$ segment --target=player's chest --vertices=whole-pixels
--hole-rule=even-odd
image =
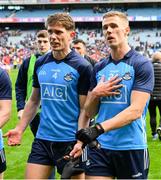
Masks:
[[[38,80],[40,84],[42,83],[46,83],[59,84],[68,85],[77,84],[79,76],[78,72],[76,70],[69,66],[55,65],[51,65],[53,66],[45,66],[39,71],[38,76]]]
[[[98,83],[101,77],[104,76],[105,76],[106,81],[117,75],[118,77],[122,79],[123,80],[119,83],[126,85],[127,86],[132,86],[135,78],[135,72],[133,67],[129,65],[124,63],[122,63],[115,65],[116,64],[111,64],[106,67],[97,73],[96,76],[97,83]]]

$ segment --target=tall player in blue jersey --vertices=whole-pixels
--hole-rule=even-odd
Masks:
[[[9,131],[6,135],[8,138],[8,144],[13,146],[20,144],[22,135],[30,121],[35,116],[41,100],[40,124],[35,139],[33,143],[31,152],[29,156],[26,171],[26,179],[47,179],[51,172],[53,166],[57,166],[57,170],[61,174],[64,166],[67,161],[63,160],[59,164],[57,160],[68,154],[75,144],[77,150],[77,154],[81,154],[81,143],[76,143],[75,134],[78,129],[78,120],[80,112],[84,104],[88,90],[89,90],[92,67],[86,60],[73,50],[70,49],[70,44],[75,34],[75,23],[69,15],[65,13],[57,13],[48,17],[46,21],[46,26],[49,36],[51,51],[38,59],[35,64],[33,80],[33,87],[32,94],[25,107],[23,115],[15,129]],[[76,179],[82,176],[78,176],[72,177]]]
[[[150,61],[132,49],[128,44],[128,36],[130,31],[128,19],[124,13],[116,11],[112,11],[104,14],[102,23],[103,33],[108,46],[111,48],[111,52],[110,57],[102,60],[94,68],[91,84],[91,90],[88,97],[82,112],[87,116],[92,117],[98,112],[95,126],[90,128],[82,129],[77,132],[76,137],[86,144],[97,138],[101,145],[101,149],[89,149],[89,159],[86,164],[86,173],[87,179],[111,179],[115,178],[122,179],[146,179],[148,175],[149,163],[149,158],[148,154],[146,132],[145,128],[146,124],[145,119],[151,91],[152,93],[154,82],[154,77],[152,65]],[[119,77],[121,87],[118,91],[120,95],[109,96],[109,90],[112,82],[107,81],[112,77]],[[85,123],[85,118],[81,118],[82,124]],[[70,154],[74,154],[74,151]]]
[[[4,70],[0,68],[0,179],[3,179],[3,173],[6,169],[6,160],[5,156],[4,147],[2,136],[2,129],[5,124],[6,124],[9,119],[11,112],[11,106],[12,92],[12,88],[10,79],[8,73]]]

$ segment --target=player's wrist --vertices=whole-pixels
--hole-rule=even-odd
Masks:
[[[100,135],[104,133],[105,131],[101,124],[100,123],[96,123],[95,126],[96,130],[97,128],[98,134],[99,135]]]
[[[98,92],[97,92],[95,88],[92,90],[92,96],[95,100],[96,99],[100,98],[100,96]]]
[[[77,140],[77,144],[79,144],[82,148],[83,146],[83,142],[79,140]]]
[[[19,134],[23,134],[24,130],[20,125],[17,125],[15,129]]]

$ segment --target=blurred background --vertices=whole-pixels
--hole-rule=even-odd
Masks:
[[[48,15],[53,13],[60,12],[66,12],[70,14],[73,18],[76,23],[76,27],[77,37],[83,39],[87,44],[88,54],[98,61],[103,57],[108,54],[108,48],[103,41],[101,25],[101,19],[103,14],[111,10],[118,10],[126,13],[128,16],[130,22],[131,32],[129,39],[130,45],[135,49],[146,56],[151,57],[155,51],[161,50],[161,1],[159,0],[103,0],[105,1],[99,0],[0,0],[0,61],[2,61],[2,56],[6,55],[11,63],[17,58],[18,64],[21,64],[23,59],[31,53],[31,52],[36,51],[35,40],[35,33],[39,30],[44,28],[44,22]]]

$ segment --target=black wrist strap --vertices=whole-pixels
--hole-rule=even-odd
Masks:
[[[105,132],[101,124],[100,123],[96,123],[96,125],[95,125],[97,129],[100,133],[101,134]]]

